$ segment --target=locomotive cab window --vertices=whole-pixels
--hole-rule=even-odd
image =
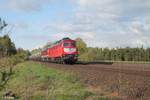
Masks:
[[[76,43],[74,42],[67,42],[62,45],[64,46],[71,46],[75,47],[76,45]]]
[[[73,42],[72,41],[71,46],[75,46],[74,47],[77,45],[75,44],[77,43]]]
[[[69,46],[69,43],[64,43],[63,46]]]

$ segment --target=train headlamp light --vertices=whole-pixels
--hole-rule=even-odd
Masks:
[[[76,48],[64,48],[64,52],[76,52]]]

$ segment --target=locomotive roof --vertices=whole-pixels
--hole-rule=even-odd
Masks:
[[[64,40],[73,40],[68,37],[66,37],[62,39],[50,44],[48,44],[44,47],[42,51],[43,51],[59,43]]]
[[[62,39],[53,43],[53,45],[54,45],[61,42],[63,40],[72,40],[68,37],[66,37]]]

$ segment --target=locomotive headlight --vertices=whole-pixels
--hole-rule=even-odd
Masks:
[[[76,48],[64,48],[64,52],[76,52]]]

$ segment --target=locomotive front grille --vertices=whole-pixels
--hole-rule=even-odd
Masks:
[[[63,59],[66,60],[72,60],[77,59],[77,55],[73,54],[66,54],[68,55],[64,55]]]

